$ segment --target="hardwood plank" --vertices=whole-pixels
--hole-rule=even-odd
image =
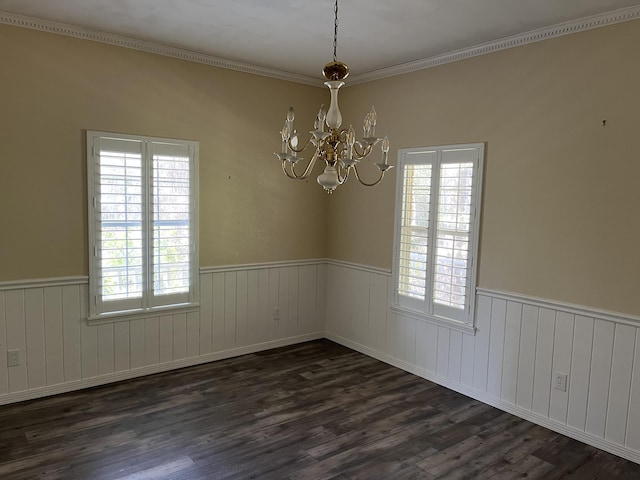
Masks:
[[[358,479],[446,479],[523,478],[551,480],[557,478],[638,478],[640,466],[572,440],[324,339],[219,361],[85,390],[2,407],[0,411],[0,477],[14,480],[96,478],[108,480],[161,479]],[[157,334],[157,319],[148,325]]]

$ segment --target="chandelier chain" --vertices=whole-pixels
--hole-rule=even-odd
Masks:
[[[336,0],[335,3],[334,11],[335,15],[334,34],[333,49],[333,58],[334,62],[337,61],[337,46],[338,24],[338,0]]]

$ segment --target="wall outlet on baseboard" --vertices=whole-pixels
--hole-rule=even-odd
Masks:
[[[20,350],[10,350],[8,351],[7,352],[7,366],[10,367],[15,367],[20,365]]]
[[[564,392],[568,391],[567,390],[567,383],[568,375],[564,373],[560,372],[556,372],[555,374],[554,381],[554,385],[555,389]]]
[[[275,307],[273,310],[273,317],[274,321],[278,321],[280,318],[280,312],[279,307]]]

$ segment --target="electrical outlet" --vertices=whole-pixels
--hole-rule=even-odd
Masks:
[[[279,321],[280,317],[280,311],[278,307],[275,307],[273,310],[273,317],[274,321]]]
[[[20,351],[18,350],[11,350],[7,351],[7,366],[10,367],[15,367],[20,365]]]
[[[567,390],[567,381],[568,375],[564,373],[559,372],[555,372],[555,379],[554,383],[555,385],[555,389],[564,392],[568,391]]]

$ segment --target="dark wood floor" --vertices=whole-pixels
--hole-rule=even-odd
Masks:
[[[514,479],[640,479],[640,466],[557,434],[328,341],[317,341],[151,376],[78,392],[0,408],[0,479],[250,479]]]

